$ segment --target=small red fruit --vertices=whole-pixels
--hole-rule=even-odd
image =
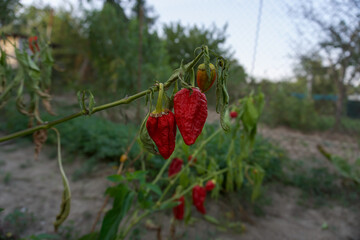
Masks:
[[[28,40],[29,47],[33,54],[34,53],[37,51],[40,51],[38,44],[38,37],[36,36],[31,36],[33,37],[29,37]],[[34,49],[34,45],[35,47],[37,49]]]
[[[206,184],[205,186],[206,190],[206,191],[210,191],[214,189],[216,185],[215,182],[215,180],[209,180]]]
[[[230,113],[230,117],[233,118],[237,118],[238,114],[236,111],[231,111]]]

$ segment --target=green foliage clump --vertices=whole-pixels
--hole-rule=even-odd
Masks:
[[[99,160],[103,159],[108,160],[117,160],[126,150],[128,146],[137,133],[138,129],[135,125],[115,123],[97,116],[84,116],[61,124],[55,127],[61,132],[61,144],[65,151],[80,154]],[[1,110],[1,114],[5,117],[6,121],[0,121],[0,130],[9,133],[15,132],[27,128],[28,118],[20,113],[9,104],[9,106]],[[48,138],[49,136],[48,143],[56,144],[56,136],[49,130]],[[47,114],[43,116],[44,120],[50,121],[56,119],[58,116],[51,116]],[[138,146],[135,144],[129,154],[132,156],[136,154],[139,150]],[[62,112],[61,115],[66,115],[70,112]],[[31,138],[31,135],[27,137]]]
[[[264,109],[264,113],[262,116],[262,121],[267,124],[271,126],[284,126],[305,131],[323,130],[327,130],[332,127],[332,123],[328,120],[329,117],[319,115],[315,108],[314,101],[308,98],[304,99],[299,99],[291,95],[291,88],[285,84],[274,84],[267,89],[268,92],[266,104],[267,105]]]

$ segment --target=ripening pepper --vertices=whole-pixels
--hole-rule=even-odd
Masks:
[[[176,129],[175,116],[170,110],[162,108],[163,89],[163,85],[164,84],[160,83],[160,88],[159,95],[157,103],[156,110],[152,112],[148,118],[146,123],[146,127],[150,137],[151,137],[157,147],[159,152],[164,159],[168,159],[171,155],[175,149]]]
[[[31,36],[33,37],[29,37],[28,40],[29,47],[33,54],[34,53],[37,51],[40,51],[40,49],[38,45],[38,37],[36,36]],[[35,47],[37,49],[34,49],[34,45]]]
[[[231,118],[237,118],[238,114],[236,111],[231,111],[229,114]]]
[[[175,94],[174,99],[174,110],[176,122],[177,125],[185,143],[185,144],[190,145],[194,144],[197,138],[200,134],[206,121],[208,113],[207,108],[207,100],[205,94],[200,92],[200,90],[196,88],[192,88],[192,94],[189,89],[184,88]]]
[[[210,180],[206,183],[205,187],[206,191],[210,191],[214,189],[215,187],[215,180]]]
[[[170,177],[176,174],[180,171],[181,171],[181,169],[183,164],[183,160],[182,160],[178,158],[174,158],[171,163],[169,167],[168,173],[168,177]]]
[[[199,88],[200,88],[202,92],[205,92],[209,90],[213,84],[216,78],[216,70],[214,65],[210,63],[209,65],[210,69],[210,79],[208,76],[206,70],[205,64],[200,64],[197,69],[197,84]]]
[[[198,185],[197,185],[193,188],[192,193],[193,203],[194,205],[200,213],[205,214],[206,214],[206,209],[205,211],[204,203],[206,196],[206,191],[205,187],[202,187]]]
[[[173,212],[175,219],[182,220],[184,218],[185,202],[184,196],[182,196],[176,201],[180,202],[180,204],[173,208]]]

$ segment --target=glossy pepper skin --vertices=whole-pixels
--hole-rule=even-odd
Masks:
[[[175,94],[174,99],[174,110],[176,122],[177,125],[185,143],[185,144],[190,145],[194,144],[197,138],[200,134],[206,121],[208,113],[207,108],[207,100],[205,94],[200,92],[200,90],[196,88],[192,88],[192,94],[189,89],[184,88]]]
[[[33,37],[29,37],[28,40],[29,47],[33,54],[34,53],[37,51],[40,51],[40,49],[38,45],[38,37],[36,36],[31,36]],[[35,50],[34,48],[35,46]]]
[[[177,206],[173,208],[173,212],[175,219],[179,220],[183,220],[184,216],[185,204],[185,200],[183,195],[182,197],[180,197],[177,201],[181,203]]]
[[[168,177],[170,177],[176,174],[180,171],[181,171],[181,169],[183,164],[183,160],[182,160],[178,158],[174,158],[171,163],[169,167],[168,173]]]
[[[210,63],[209,65],[211,74],[210,75],[210,79],[208,76],[206,71],[205,64],[200,64],[198,67],[197,72],[197,76],[196,78],[198,87],[200,88],[202,92],[205,92],[209,90],[213,84],[216,78],[216,70],[214,65]]]
[[[164,159],[168,159],[171,155],[175,149],[176,129],[175,117],[173,113],[166,109],[163,113],[157,114],[150,114],[146,124],[147,132],[148,130],[149,135],[155,143],[161,155]]]
[[[204,203],[206,196],[206,191],[205,187],[202,187],[198,185],[197,185],[193,188],[192,193],[193,203],[194,205],[200,213],[205,214],[206,214],[206,209],[205,211]]]

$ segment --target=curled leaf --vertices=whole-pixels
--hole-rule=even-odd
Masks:
[[[149,112],[144,119],[141,125],[140,130],[140,140],[144,149],[150,152],[151,153],[155,154],[159,154],[155,147],[155,145],[149,135],[146,127],[146,123],[148,118],[150,114],[150,110]]]
[[[77,92],[77,96],[80,107],[83,114],[86,114],[90,115],[93,113],[93,109],[95,105],[95,99],[91,91],[89,90],[83,90]],[[88,98],[88,103],[86,106],[86,101]]]
[[[59,226],[65,221],[68,216],[70,212],[71,200],[71,193],[69,185],[68,180],[62,166],[61,149],[61,143],[60,134],[56,128],[52,128],[56,133],[57,134],[58,150],[58,161],[59,167],[61,174],[64,188],[62,196],[62,200],[59,214],[57,215],[56,220],[54,224],[55,233],[57,231]]]
[[[229,97],[226,86],[228,74],[228,71],[229,65],[227,61],[221,58],[218,62],[218,75],[216,87],[216,99],[217,97],[216,105],[216,109],[217,113],[220,113],[220,123],[224,131],[229,131],[230,129],[229,124],[225,121],[225,117],[226,111],[228,107],[229,101]]]

